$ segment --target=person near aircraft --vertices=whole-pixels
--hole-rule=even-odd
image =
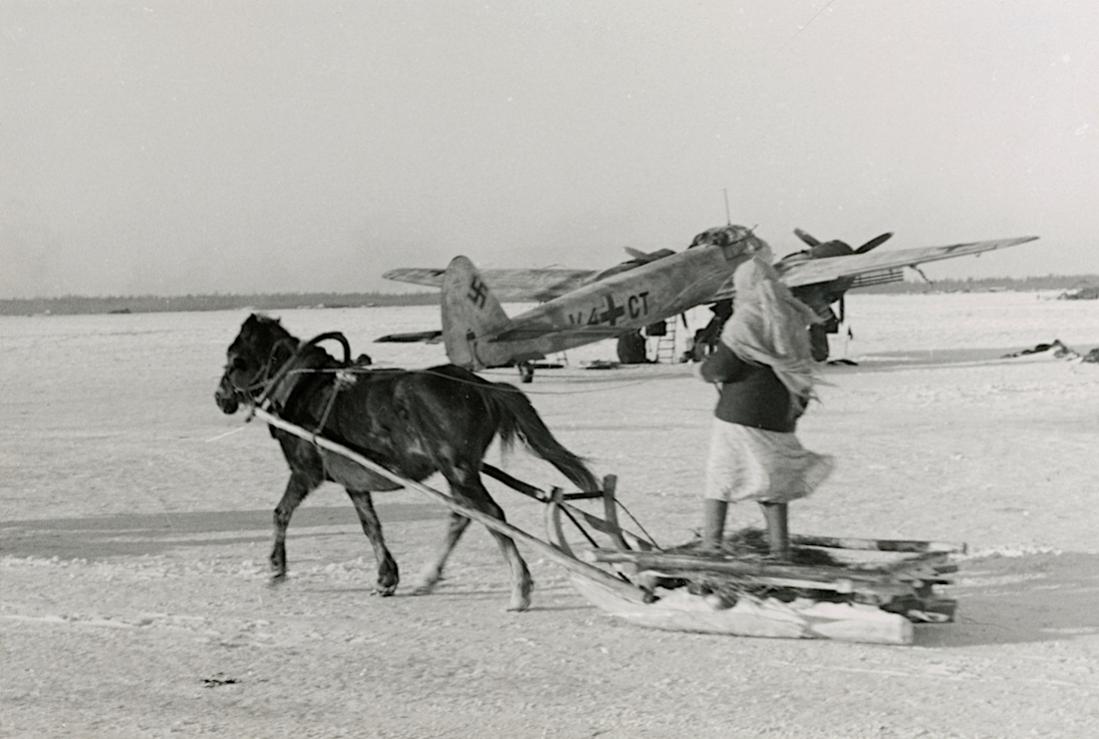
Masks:
[[[811,310],[793,296],[770,264],[755,256],[738,267],[733,276],[735,286],[733,315],[725,325],[718,348],[699,365],[699,374],[705,381],[721,384],[715,409],[705,478],[702,547],[716,552],[722,546],[729,503],[755,499],[762,507],[771,555],[786,560],[790,554],[786,504],[811,493],[832,471],[833,459],[805,449],[795,434],[797,422],[813,395],[814,378],[807,326],[818,320]]]
[[[732,313],[732,300],[727,298],[714,302],[709,309],[713,315],[708,323],[701,329],[695,332],[689,352],[689,360],[694,361],[700,361],[713,352],[719,343],[722,329]]]

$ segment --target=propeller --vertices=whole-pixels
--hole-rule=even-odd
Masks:
[[[894,234],[891,232],[885,232],[873,238],[855,250],[855,254],[864,254],[879,246],[890,239]]]
[[[794,228],[795,235],[811,248],[816,248],[826,243],[830,245],[834,244],[840,247],[840,251],[843,252],[850,248],[845,242],[836,240],[828,242],[822,242],[818,239],[807,232],[799,228]],[[871,239],[856,249],[853,250],[849,253],[856,254],[864,254],[876,248],[887,241],[893,236],[893,232],[885,232]],[[836,249],[826,250],[826,252],[820,256],[837,256],[842,254],[836,254],[830,253]]]
[[[794,233],[805,243],[811,247],[819,246],[822,242],[821,242],[810,234],[799,228],[795,228]]]

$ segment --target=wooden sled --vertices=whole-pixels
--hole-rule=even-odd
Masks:
[[[773,561],[760,554],[743,556],[592,547],[581,552],[580,559],[608,567],[647,593],[644,600],[624,599],[591,580],[572,576],[574,587],[596,606],[617,617],[645,627],[668,630],[761,637],[816,638],[888,644],[911,644],[914,639],[913,623],[945,623],[953,620],[957,602],[937,595],[933,586],[949,583],[945,576],[957,570],[949,555],[964,551],[964,545],[914,541],[792,536],[793,551],[820,550],[835,564],[795,564]],[[560,521],[549,525],[549,538],[560,546]]]
[[[614,475],[604,477],[602,491],[578,493],[539,489],[486,463],[483,472],[513,489],[546,505],[547,541],[482,512],[466,506],[445,493],[403,477],[348,448],[258,408],[253,413],[263,421],[315,443],[405,487],[424,494],[467,517],[528,546],[568,570],[574,586],[592,604],[613,615],[645,627],[680,631],[768,637],[819,638],[891,644],[910,644],[913,640],[913,622],[942,623],[954,620],[955,601],[937,596],[933,586],[949,583],[945,576],[957,570],[949,555],[965,551],[964,545],[913,541],[791,536],[792,548],[828,551],[836,564],[785,564],[760,557],[707,555],[687,550],[661,551],[648,534],[637,534],[619,525]],[[565,534],[570,525],[586,543],[578,554]],[[576,505],[585,499],[602,503],[601,517]],[[608,546],[599,546],[600,536]]]

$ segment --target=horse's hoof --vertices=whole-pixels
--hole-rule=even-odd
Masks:
[[[520,592],[513,594],[511,601],[506,611],[515,612],[522,612],[528,610],[531,605],[531,593],[533,589],[533,584],[529,584]]]
[[[530,596],[512,601],[507,608],[507,612],[522,612],[528,610],[531,604]]]
[[[287,574],[284,572],[273,574],[270,579],[268,585],[273,588],[278,586],[284,583],[287,578]]]
[[[425,595],[431,593],[439,582],[444,579],[442,573],[432,568],[427,568],[422,572],[418,578],[418,583],[413,592],[414,595]]]

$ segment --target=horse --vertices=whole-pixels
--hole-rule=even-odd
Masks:
[[[304,343],[289,333],[278,319],[255,313],[247,318],[227,350],[227,361],[214,398],[223,413],[234,414],[242,404],[263,405],[280,417],[345,446],[409,480],[420,482],[437,471],[444,477],[455,500],[502,520],[506,517],[482,483],[480,475],[486,450],[496,437],[505,449],[518,440],[585,492],[599,490],[598,481],[582,459],[558,443],[524,393],[511,384],[489,381],[452,363],[419,370],[369,367],[366,361],[351,361],[348,344],[341,334],[329,332]],[[364,532],[373,547],[378,567],[375,594],[393,595],[399,582],[398,565],[387,548],[371,493],[399,489],[402,485],[284,430],[269,426],[290,468],[290,478],[274,513],[274,545],[271,553],[272,585],[285,581],[287,570],[285,539],[291,516],[304,499],[326,480],[342,485],[353,503]],[[511,591],[508,610],[523,611],[530,607],[532,583],[527,566],[511,537],[491,531],[511,571]],[[441,578],[445,562],[470,522],[468,517],[452,511],[442,545],[422,572],[416,594],[429,593]],[[344,346],[343,362],[319,346],[322,339],[337,338]]]

